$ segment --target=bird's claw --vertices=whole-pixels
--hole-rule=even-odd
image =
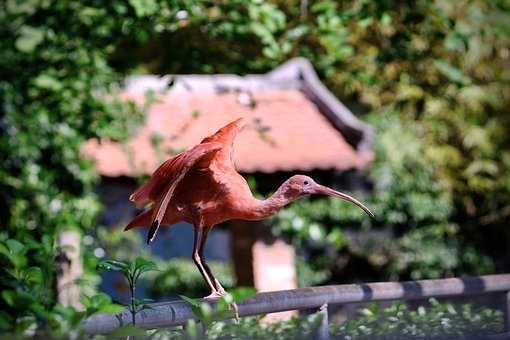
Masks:
[[[216,291],[223,296],[227,293],[220,283],[215,277],[214,279],[215,283]]]
[[[217,300],[225,296],[227,293],[220,285],[221,289],[213,292],[209,295],[205,297],[204,296],[204,300],[208,300],[211,301]],[[229,309],[234,312],[233,313],[237,324],[240,320],[237,303],[233,302],[229,304]]]
[[[223,297],[226,293],[225,291],[221,292],[218,291],[214,291],[209,295],[203,298],[206,300],[217,300]]]

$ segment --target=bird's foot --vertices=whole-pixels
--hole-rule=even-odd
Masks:
[[[204,300],[213,300],[211,301],[217,300],[223,297],[228,293],[220,286],[220,289],[215,291],[211,292],[211,294],[205,297],[204,296]],[[233,312],[235,320],[236,320],[237,324],[240,320],[237,303],[233,302],[232,302],[227,305],[229,305],[229,309]]]
[[[227,294],[227,292],[225,290],[217,280],[216,281],[217,292],[223,296]]]
[[[215,291],[211,292],[211,294],[203,298],[206,300],[217,300],[225,296],[226,292],[223,290],[222,292],[218,291]]]

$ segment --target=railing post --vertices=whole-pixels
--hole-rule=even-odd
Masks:
[[[505,329],[504,327],[505,332],[510,332],[510,291],[506,291],[504,294],[505,299],[504,310],[504,323]]]
[[[329,340],[329,329],[328,324],[329,326],[328,317],[328,304],[326,303],[319,308],[319,310],[318,314],[322,317],[320,326],[317,330],[316,337],[315,335],[314,339],[321,340]]]

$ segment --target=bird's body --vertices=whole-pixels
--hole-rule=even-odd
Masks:
[[[242,119],[238,119],[222,128],[196,146],[164,162],[154,173],[149,180],[129,197],[140,208],[152,203],[150,208],[135,217],[127,226],[126,230],[136,227],[149,227],[148,243],[154,239],[160,225],[170,225],[183,221],[191,223],[195,230],[195,240],[193,250],[193,259],[210,288],[212,296],[222,296],[225,291],[211,273],[203,257],[203,249],[210,229],[215,225],[232,219],[259,220],[277,213],[282,207],[303,196],[311,194],[322,194],[338,197],[353,202],[371,215],[370,211],[354,198],[315,183],[311,178],[301,175],[294,176],[281,185],[279,189],[269,198],[265,200],[256,199],[252,194],[247,182],[236,170],[232,160],[233,143],[236,135],[242,127]]]
[[[247,183],[243,177],[228,167],[224,167],[224,169],[219,168],[207,169],[191,169],[183,179],[180,185],[176,188],[175,195],[170,201],[161,225],[171,225],[183,221],[193,224],[193,212],[200,213],[203,225],[216,225],[231,219],[244,219],[249,216],[249,207],[254,199]],[[149,228],[154,210],[151,208],[138,216],[143,216],[143,220],[130,223],[129,228],[139,226],[145,226]]]
[[[253,196],[246,180],[236,171],[231,158],[232,144],[235,134],[240,127],[241,120],[237,120],[222,129],[212,136],[204,139],[200,145],[208,145],[208,149],[213,149],[214,143],[222,143],[222,148],[216,151],[211,151],[212,155],[206,156],[189,169],[176,187],[167,207],[161,224],[170,225],[182,221],[193,223],[194,214],[200,214],[202,221],[201,227],[215,225],[231,219],[251,219],[254,205],[258,202]],[[175,175],[176,161],[186,157],[187,153],[193,154],[197,151],[195,147],[165,162],[155,173],[149,181],[131,196],[131,200],[141,206],[158,201],[165,192],[165,188],[170,184]],[[141,217],[132,221],[126,228],[151,226],[154,209],[152,208],[139,215]],[[147,196],[145,189],[150,189]]]

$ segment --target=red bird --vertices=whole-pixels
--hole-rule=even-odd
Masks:
[[[312,194],[333,196],[354,203],[373,217],[369,209],[353,197],[318,184],[312,178],[302,175],[293,176],[283,183],[270,198],[263,200],[254,198],[245,179],[237,172],[232,161],[233,142],[242,125],[243,118],[239,118],[222,128],[196,146],[164,162],[153,174],[150,179],[129,197],[140,208],[152,203],[150,208],[138,215],[126,226],[125,231],[139,226],[149,228],[147,243],[153,241],[161,224],[172,225],[181,221],[187,222],[193,225],[194,229],[193,260],[211,290],[210,298],[220,297],[225,294],[225,290],[214,276],[205,261],[203,253],[208,234],[214,225],[233,219],[260,220],[275,214],[285,206],[299,198]]]

